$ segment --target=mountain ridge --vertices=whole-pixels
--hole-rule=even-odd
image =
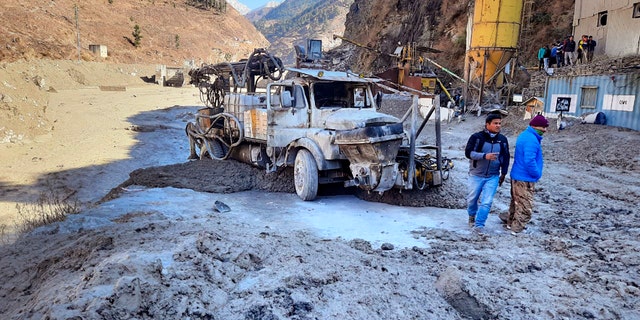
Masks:
[[[192,61],[196,64],[238,60],[247,56],[256,48],[266,47],[270,44],[255,27],[231,6],[221,6],[224,10],[198,8],[185,3],[169,1],[103,0],[60,0],[36,4],[26,0],[3,0],[0,6],[0,18],[4,21],[0,27],[0,48],[0,61],[9,62],[24,59],[63,59],[125,63],[156,63],[181,66],[185,61]],[[108,56],[102,59],[89,51],[90,43],[107,46]],[[139,26],[141,39],[139,46],[134,46],[134,26]]]
[[[294,45],[304,45],[308,39],[318,39],[323,41],[323,50],[329,50],[337,46],[340,42],[333,39],[333,34],[343,34],[348,13],[354,0],[287,0],[265,13],[263,17],[253,22],[257,29],[264,34],[271,44],[269,50],[274,54],[282,59],[285,64],[290,65],[295,62]]]

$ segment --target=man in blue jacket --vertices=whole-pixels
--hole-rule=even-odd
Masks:
[[[525,227],[527,223],[531,220],[533,210],[534,190],[534,185],[542,177],[543,163],[543,158],[541,144],[542,136],[546,131],[549,124],[547,119],[541,115],[536,115],[530,122],[528,127],[518,136],[514,153],[514,162],[511,171],[511,200],[507,222],[507,228],[512,230],[512,234],[520,233]]]
[[[474,227],[476,231],[482,232],[484,226],[489,214],[494,196],[499,185],[503,183],[509,166],[510,158],[509,147],[507,138],[500,133],[502,117],[499,113],[489,113],[485,121],[485,129],[470,136],[465,149],[465,155],[469,160],[469,171],[468,184],[467,207],[469,222],[470,227]]]

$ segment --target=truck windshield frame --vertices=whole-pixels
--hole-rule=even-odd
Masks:
[[[368,88],[367,84],[359,83],[336,81],[329,81],[327,82],[317,82],[313,84],[312,89],[314,96],[315,106],[317,109],[338,108],[373,108],[373,104],[368,93]]]

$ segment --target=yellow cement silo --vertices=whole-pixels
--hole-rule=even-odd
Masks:
[[[478,80],[487,83],[491,81],[495,75],[511,59],[515,52],[518,44],[523,6],[523,0],[476,0],[474,8],[469,49],[467,55],[469,63],[472,67],[470,71],[472,80]]]

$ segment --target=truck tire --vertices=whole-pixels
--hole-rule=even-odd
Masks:
[[[294,164],[294,182],[297,195],[303,200],[306,201],[314,200],[316,198],[318,190],[318,170],[316,162],[312,154],[307,149],[302,149],[298,151]]]
[[[211,158],[217,160],[221,160],[225,157],[226,153],[223,146],[221,142],[214,140],[205,139],[205,140],[202,146],[201,153],[201,160],[205,157]]]

